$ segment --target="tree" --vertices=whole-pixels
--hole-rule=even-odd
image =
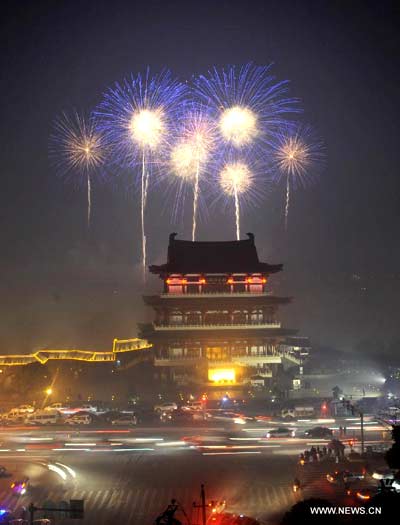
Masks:
[[[338,386],[335,386],[332,390],[333,399],[334,399],[338,400],[343,393],[342,389]]]
[[[392,425],[392,438],[394,442],[391,448],[387,451],[385,455],[385,459],[389,467],[392,469],[400,470],[400,425]]]
[[[45,389],[51,384],[51,376],[47,367],[38,363],[33,363],[27,365],[16,367],[11,371],[7,378],[5,388],[10,394],[14,394],[25,402],[27,399],[32,400],[38,397],[41,398]]]

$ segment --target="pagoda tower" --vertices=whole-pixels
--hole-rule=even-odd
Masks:
[[[271,292],[269,284],[270,276],[282,270],[282,264],[272,265],[259,261],[253,234],[247,233],[247,240],[206,242],[178,240],[174,232],[169,239],[167,262],[161,265],[153,265],[149,267],[150,272],[159,276],[163,283],[163,293],[144,297],[145,304],[152,307],[155,313],[154,323],[140,325],[140,337],[145,338],[154,345],[154,363],[160,380],[172,381],[178,385],[196,384],[208,389],[221,386],[238,387],[249,385],[267,387],[281,365],[291,366],[300,364],[293,353],[281,351],[286,338],[296,334],[297,330],[284,328],[277,318],[278,308],[291,302],[291,298],[274,296]]]

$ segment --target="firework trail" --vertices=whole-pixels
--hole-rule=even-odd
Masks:
[[[236,231],[236,234],[237,240],[240,240],[240,217],[239,198],[237,186],[236,183],[234,189],[235,209]]]
[[[113,152],[115,163],[124,168],[128,167],[139,173],[141,233],[142,241],[142,263],[144,280],[146,275],[147,246],[146,241],[145,215],[150,183],[151,172],[163,165],[162,161],[165,155],[173,134],[173,126],[178,117],[179,104],[183,101],[186,91],[186,87],[172,77],[171,73],[166,70],[157,75],[151,75],[148,67],[144,75],[131,76],[121,83],[117,83],[104,94],[102,101],[94,112],[99,121],[99,127],[104,133],[107,141]],[[139,170],[135,169],[140,166]]]
[[[90,226],[91,210],[91,182],[89,172],[87,175],[87,196],[88,206],[87,221],[88,227]]]
[[[287,231],[288,224],[288,220],[290,196],[290,177],[287,177],[286,190],[286,194],[285,213],[285,230]]]
[[[78,176],[77,182],[80,184],[85,183],[87,191],[87,226],[90,227],[92,202],[92,183],[91,179],[105,162],[107,150],[103,136],[97,129],[95,120],[74,110],[71,114],[63,113],[55,120],[53,133],[50,138],[50,157],[54,163],[59,174],[75,181],[75,176]]]
[[[285,215],[285,230],[287,230],[290,205],[291,189],[299,186],[306,187],[312,183],[318,170],[322,165],[324,157],[323,145],[309,126],[297,123],[284,126],[271,143],[273,159],[277,180],[284,178],[286,182]]]
[[[235,210],[236,234],[237,241],[240,239],[240,206],[239,197],[247,193],[251,187],[251,186],[254,181],[254,176],[247,164],[243,162],[229,162],[222,168],[220,175],[220,185],[223,192],[226,195],[234,198]]]
[[[192,241],[195,241],[196,236],[197,220],[197,209],[198,205],[199,187],[199,183],[200,169],[199,162],[197,162],[196,169],[195,181],[194,186],[193,209],[192,228]]]
[[[205,112],[201,109],[195,109],[186,112],[185,116],[182,122],[181,127],[178,131],[179,141],[176,146],[172,148],[170,162],[172,173],[182,182],[188,182],[192,185],[193,191],[192,236],[192,241],[196,239],[197,222],[200,187],[200,179],[207,168],[212,153],[216,145],[216,140],[215,125]]]

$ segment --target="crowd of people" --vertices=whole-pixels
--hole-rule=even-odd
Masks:
[[[344,453],[345,445],[341,441],[337,440],[333,440],[326,446],[312,446],[309,450],[305,450],[304,453],[301,453],[299,459],[300,463],[304,465],[306,463],[317,462],[324,458],[335,459],[344,459]]]

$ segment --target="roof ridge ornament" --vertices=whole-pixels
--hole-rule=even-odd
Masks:
[[[250,232],[246,233],[246,234],[251,242],[253,244],[254,244],[255,238],[254,234]]]

